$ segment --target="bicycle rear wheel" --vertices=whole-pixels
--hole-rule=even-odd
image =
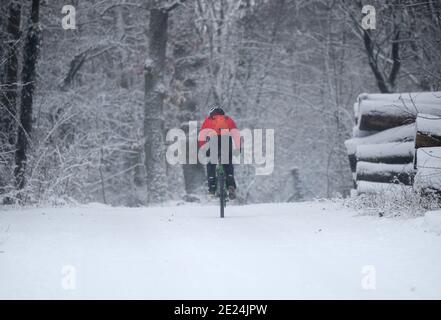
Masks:
[[[218,182],[219,180],[219,189],[220,207],[220,217],[223,218],[224,218],[224,213],[226,197],[225,192],[225,176],[222,174],[220,174],[219,177]]]

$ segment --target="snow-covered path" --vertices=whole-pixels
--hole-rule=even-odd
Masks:
[[[255,205],[227,207],[227,218],[219,220],[217,207],[190,205],[150,208],[115,208],[97,205],[68,208],[29,209],[0,211],[0,298],[107,298],[228,299],[361,298],[441,298],[441,236],[425,231],[420,219],[390,219],[362,216],[331,202]],[[377,284],[375,290],[364,290],[362,282],[369,288],[369,279]]]

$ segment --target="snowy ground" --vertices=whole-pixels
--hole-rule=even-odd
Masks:
[[[218,219],[218,207],[191,205],[150,208],[114,208],[97,205],[68,208],[11,209],[0,211],[0,298],[114,298],[221,299],[368,298],[441,298],[441,235],[426,230],[423,219],[391,219],[361,216],[332,202],[309,203],[255,205],[228,207],[225,220]]]

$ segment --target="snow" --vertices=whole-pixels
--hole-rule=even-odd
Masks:
[[[413,163],[405,164],[394,164],[374,163],[361,161],[357,161],[357,174],[389,174],[390,172],[395,173],[409,173],[409,174],[414,172],[414,167]]]
[[[417,149],[417,172],[414,184],[417,189],[423,189],[430,188],[434,189],[441,190],[441,147],[431,147],[429,148],[421,148]]]
[[[366,137],[360,138],[355,138],[349,139],[345,141],[345,145],[349,154],[355,154],[356,152],[357,146],[365,144],[372,144],[392,142],[403,141],[411,141],[415,139],[415,123],[410,124],[401,126],[385,130],[375,134]]]
[[[441,237],[416,226],[407,219],[390,219],[362,216],[338,203],[329,201],[318,201],[289,204],[265,204],[227,207],[225,220],[218,218],[218,207],[213,205],[187,205],[144,208],[117,208],[100,205],[54,208],[10,209],[0,212],[0,298],[47,298],[70,299],[84,298],[211,299],[361,298],[372,299],[441,299]],[[376,287],[366,286],[366,276],[373,280]]]
[[[359,108],[359,114],[380,114],[389,116],[400,117],[415,117],[417,113],[426,113],[436,115],[441,115],[441,98],[436,102],[424,104],[422,103],[415,104],[415,105],[410,102],[408,103],[404,103],[384,100],[386,101],[365,100],[361,101]]]
[[[441,136],[441,117],[432,115],[424,114],[418,114],[418,116],[416,120],[416,130],[419,132],[437,136]]]
[[[394,93],[390,94],[376,93],[371,94],[365,93],[360,94],[357,99],[358,103],[360,103],[365,100],[378,101],[385,101],[392,102],[396,104],[402,104],[404,103],[410,105],[421,103],[429,104],[433,103],[436,104],[440,104],[441,98],[441,92],[409,92],[407,93]]]
[[[441,210],[439,210],[435,211],[427,212],[424,217],[424,221],[426,229],[439,235],[441,235]]]
[[[358,145],[356,152],[357,158],[364,158],[362,159],[373,158],[402,157],[412,157],[415,151],[414,146],[414,142],[394,142],[390,143],[379,144],[365,145]]]
[[[353,104],[353,109],[355,117],[356,118],[358,118],[359,107],[359,103],[357,102]]]

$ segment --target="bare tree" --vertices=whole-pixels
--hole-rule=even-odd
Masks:
[[[26,40],[24,47],[23,61],[22,80],[23,86],[22,90],[20,116],[20,123],[17,137],[15,158],[16,162],[15,175],[17,189],[23,189],[25,185],[25,173],[27,162],[27,155],[30,143],[30,137],[32,129],[33,103],[36,75],[36,67],[38,56],[40,38],[39,19],[40,0],[32,0],[29,26],[27,31]]]
[[[17,83],[18,77],[18,66],[19,54],[18,49],[20,45],[21,4],[16,1],[11,1],[9,5],[7,25],[7,47],[5,51],[4,61],[0,61],[1,64],[4,64],[5,75],[5,79],[2,85],[2,96],[0,100],[0,144],[3,145],[5,144],[14,145],[15,141],[15,118],[17,113],[16,102],[17,104],[18,87]]]
[[[361,27],[361,12],[363,5],[361,1],[341,1],[340,8],[349,15],[353,25],[352,29],[363,42],[364,47],[368,60],[369,66],[375,78],[378,89],[383,93],[387,93],[394,92],[396,88],[396,81],[401,67],[402,61],[400,54],[403,49],[404,42],[401,38],[408,31],[403,22],[406,15],[400,6],[400,0],[395,3],[378,5],[375,3],[374,7],[378,8],[377,14],[382,15],[376,19],[382,22],[381,28],[373,30]]]
[[[169,6],[164,7],[155,2],[150,9],[149,36],[149,48],[148,57],[145,62],[145,68],[144,72],[145,82],[145,107],[144,122],[145,152],[145,164],[147,175],[147,181],[148,203],[155,203],[163,201],[166,195],[167,188],[166,183],[165,149],[164,138],[164,126],[163,105],[166,92],[166,86],[164,82],[166,61],[166,52],[168,36],[168,25],[169,13],[176,8],[181,2],[179,1]]]

